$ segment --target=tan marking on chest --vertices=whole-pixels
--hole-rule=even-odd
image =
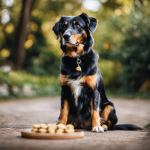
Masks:
[[[95,84],[96,86],[97,75],[87,75],[80,78],[80,80],[84,83],[85,83],[91,88],[94,90]]]
[[[80,94],[83,87],[83,84],[85,84],[90,87],[90,88],[94,90],[95,84],[96,86],[97,75],[87,75],[82,77],[75,80],[67,78],[67,76],[65,75],[60,74],[61,85],[69,85],[70,87],[72,92],[73,92],[75,100],[75,103],[78,104],[78,98]]]

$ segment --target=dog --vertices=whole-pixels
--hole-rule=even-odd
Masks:
[[[64,125],[68,124],[72,124],[76,128],[85,129],[89,129],[94,132],[103,132],[109,130],[135,130],[142,129],[134,125],[129,124],[116,125],[118,118],[117,119],[115,108],[113,103],[107,99],[103,82],[102,76],[97,66],[97,63],[99,59],[98,53],[92,49],[94,44],[94,40],[90,32],[94,33],[97,25],[97,20],[92,17],[88,17],[88,15],[84,13],[81,14],[76,16],[65,16],[61,17],[59,21],[54,25],[53,30],[57,37],[57,40],[60,36],[60,45],[63,52],[61,60],[60,72],[61,90],[61,106],[59,119],[59,123]]]

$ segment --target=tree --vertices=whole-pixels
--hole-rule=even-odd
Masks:
[[[20,69],[22,68],[26,53],[24,46],[25,41],[26,39],[27,33],[27,29],[26,27],[30,20],[32,5],[33,7],[34,0],[23,0],[22,3],[23,1],[22,7],[20,19],[17,33],[15,47],[16,47],[14,51],[13,56],[14,62],[16,69]]]

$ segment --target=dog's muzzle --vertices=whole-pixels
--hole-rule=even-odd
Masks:
[[[70,32],[66,32],[65,34],[64,32],[63,39],[63,45],[68,44],[74,45],[77,46],[79,45],[78,41],[74,44],[73,42],[72,44],[71,33]]]
[[[72,34],[68,32],[64,34],[63,37],[66,42],[68,42],[70,39],[71,35]]]

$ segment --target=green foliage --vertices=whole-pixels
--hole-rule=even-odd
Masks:
[[[47,51],[45,51],[43,50],[38,57],[33,56],[35,57],[32,58],[34,59],[30,58],[32,60],[28,61],[30,62],[30,65],[28,65],[27,70],[29,72],[33,74],[42,75],[53,75],[58,76],[59,73],[60,59],[58,56],[51,52]]]
[[[101,59],[98,64],[99,69],[103,77],[104,85],[107,87],[114,89],[116,89],[118,85],[118,78],[121,74],[122,70],[121,65],[120,63],[114,63],[113,61]]]
[[[54,77],[49,77],[43,76],[45,77],[36,76],[23,72],[14,72],[12,71],[8,73],[5,73],[0,71],[0,99],[10,98],[31,97],[39,96],[54,95],[59,95],[60,93],[60,82],[58,78]],[[3,88],[3,91],[1,91],[1,88]]]
[[[150,80],[150,57],[149,59],[150,53],[150,35],[149,37],[150,29],[150,25],[149,27],[150,21],[150,17],[149,19],[150,14],[149,5],[148,6],[138,7],[134,9],[131,13],[131,14],[126,17],[126,22],[128,22],[127,26],[124,28],[124,32],[122,34],[123,40],[118,48],[119,49],[120,59],[119,59],[123,66],[123,73],[120,79],[122,86],[130,91],[138,91],[144,83]]]
[[[31,29],[32,29],[29,33],[28,37],[29,39],[29,40],[33,38],[34,43],[33,44],[28,50],[24,64],[26,70],[30,73],[37,75],[53,75],[58,76],[59,72],[60,61],[60,57],[55,53],[51,51],[49,47],[48,48],[47,40],[44,35],[42,31],[41,30],[42,23],[43,19],[37,16],[32,18],[32,22],[35,24],[33,27],[33,30],[31,25]],[[35,26],[37,26],[38,27],[34,27]],[[34,29],[38,28],[37,29],[37,30]],[[51,48],[51,45],[50,46]]]
[[[150,58],[149,60],[150,52],[150,35],[149,37],[150,28],[149,23],[150,25],[150,19],[149,17],[150,13],[150,9],[149,11],[150,3],[145,6],[143,5],[131,7],[129,14],[125,15],[122,8],[120,7],[119,11],[121,15],[117,15],[111,14],[110,15],[106,14],[106,15],[109,19],[103,22],[101,19],[101,23],[98,26],[98,30],[100,37],[96,39],[95,46],[98,51],[99,51],[101,58],[113,61],[115,63],[120,63],[122,68],[122,72],[117,78],[117,82],[118,88],[123,90],[126,94],[127,90],[129,92],[149,92],[150,88]],[[110,72],[107,70],[106,68],[106,72]],[[103,65],[106,66],[106,64]],[[107,68],[109,68],[108,65]],[[105,81],[105,76],[104,79]]]

